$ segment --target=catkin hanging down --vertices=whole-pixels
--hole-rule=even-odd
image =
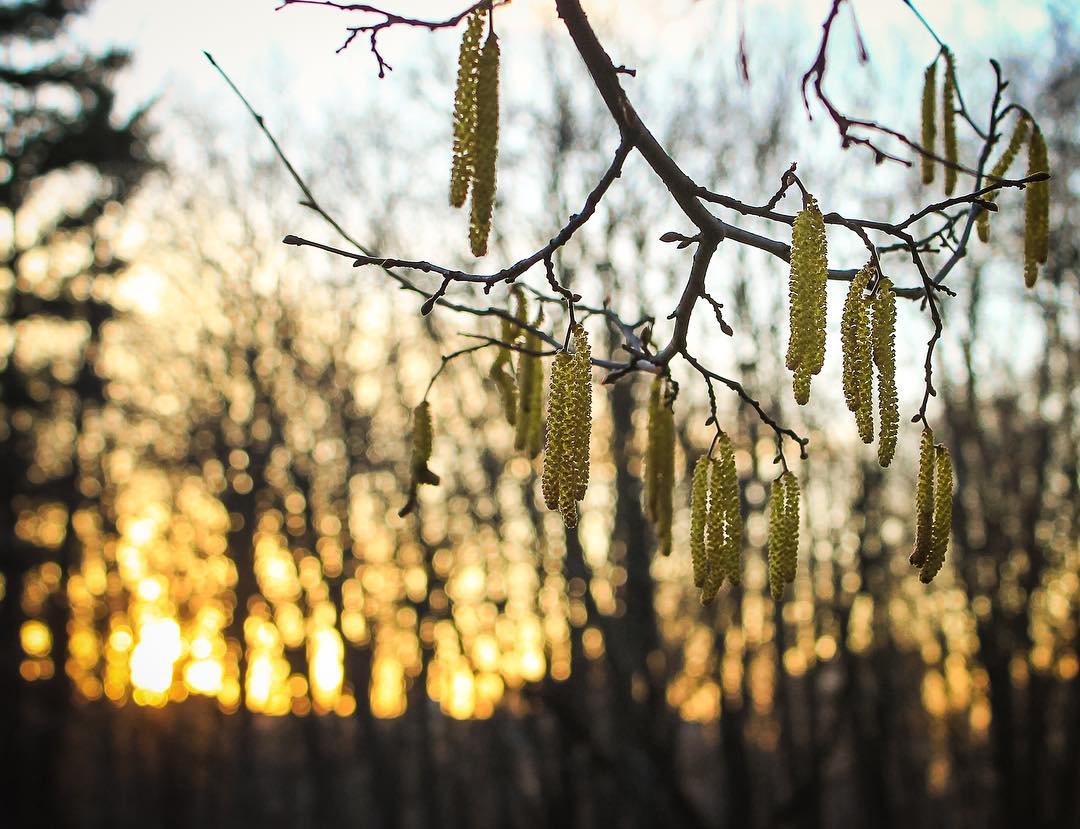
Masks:
[[[722,562],[724,542],[724,512],[722,508],[722,483],[718,460],[711,458],[709,465],[708,508],[705,532],[705,559],[706,563],[704,583],[702,587],[701,602],[705,605],[712,604],[723,582],[724,574]]]
[[[454,106],[454,136],[449,198],[451,206],[460,207],[464,205],[473,173],[473,162],[476,132],[477,76],[480,54],[480,43],[485,15],[483,11],[477,10],[469,16],[463,36],[459,53],[458,72]]]
[[[719,502],[714,508],[722,510],[724,539],[720,549],[719,566],[723,577],[731,584],[739,584],[741,580],[740,556],[742,537],[742,523],[737,473],[732,442],[727,434],[722,432],[718,441],[719,455],[717,462]]]
[[[646,454],[644,460],[644,467],[645,475],[643,484],[644,510],[646,518],[650,521],[655,521],[655,504],[656,500],[655,481],[657,440],[656,440],[660,419],[659,411],[661,395],[662,381],[660,376],[656,376],[650,388],[650,392],[647,413],[648,417]]]
[[[543,313],[541,309],[534,320],[533,327],[536,331],[530,330],[526,332],[522,351],[519,356],[517,372],[518,387],[517,391],[518,407],[515,425],[515,449],[523,452],[532,459],[538,455],[541,447],[542,420],[543,362],[538,354],[543,344],[537,332],[543,322]]]
[[[589,444],[591,429],[591,353],[586,332],[580,324],[573,329],[573,354],[561,350],[555,357],[549,391],[547,433],[542,481],[542,491],[547,507],[560,511],[567,527],[576,527],[578,518],[577,502],[584,498],[589,476]]]
[[[958,151],[956,131],[956,86],[954,62],[952,52],[946,47],[943,51],[945,62],[945,80],[943,86],[943,102],[942,107],[944,156],[947,163],[944,170],[944,191],[946,196],[951,196],[957,183],[957,175]]]
[[[704,587],[708,566],[706,558],[705,536],[708,507],[709,476],[711,469],[711,460],[708,455],[703,455],[695,465],[691,486],[690,538],[689,542],[692,565],[694,586],[700,589]]]
[[[433,446],[433,429],[429,403],[425,400],[416,406],[413,412],[413,425],[411,439],[410,484],[407,502],[398,513],[402,518],[415,508],[418,488],[421,484],[438,485],[440,481],[439,477],[428,468]]]
[[[773,599],[779,601],[783,596],[785,585],[793,582],[796,574],[798,549],[800,488],[794,474],[788,470],[772,483],[770,495],[770,512],[768,536],[768,564],[770,591]]]
[[[891,281],[885,276],[880,279],[872,308],[871,333],[873,362],[877,371],[879,426],[878,459],[881,467],[889,467],[895,453],[899,424],[898,398],[896,380],[895,334],[896,322],[896,298]]]
[[[741,564],[740,557],[743,528],[742,523],[738,478],[734,460],[734,449],[729,436],[722,431],[718,434],[716,450],[718,457],[713,457],[712,452],[701,458],[695,468],[691,501],[691,550],[695,585],[701,588],[701,602],[705,605],[711,604],[725,579],[736,585],[741,581]]]
[[[657,376],[654,380],[650,394],[648,436],[645,470],[645,512],[655,529],[660,553],[665,556],[670,555],[672,546],[672,535],[675,433],[674,429],[673,406],[665,378]]]
[[[516,425],[518,406],[518,385],[513,373],[511,357],[512,349],[500,347],[490,370],[490,376],[498,389],[505,416],[510,425]],[[502,319],[501,324],[501,342],[513,347],[521,332],[526,318],[526,309],[524,295],[519,287],[515,287],[513,293],[516,309],[513,319]]]
[[[789,289],[790,309],[790,338],[786,358],[786,366],[794,372],[793,385],[795,399],[801,406],[808,402],[810,394],[810,378],[820,372],[824,363],[825,341],[827,258],[825,226],[823,217],[815,199],[809,195],[802,211],[797,215],[794,223],[790,256],[791,264]]]
[[[928,560],[930,554],[934,507],[934,472],[935,456],[933,432],[929,427],[924,427],[921,438],[915,502],[915,537],[913,550],[909,559],[910,563],[917,568],[922,568]]]
[[[498,96],[500,52],[496,35],[490,32],[481,51],[478,64],[476,90],[476,130],[470,228],[470,247],[475,256],[486,255],[496,188],[496,174],[499,126],[499,105]]]
[[[922,147],[928,153],[935,152],[936,132],[936,77],[937,57],[926,69],[924,75],[924,84],[922,98],[921,125],[922,129],[921,136]],[[933,183],[934,173],[934,160],[924,153],[921,157],[922,183],[926,185]]]
[[[871,336],[868,303],[864,296],[874,269],[868,263],[851,281],[842,313],[841,334],[844,396],[848,409],[854,413],[860,436],[864,443],[872,443],[874,434],[873,415],[872,371],[870,348]]]
[[[941,569],[946,557],[951,529],[953,473],[950,454],[945,446],[940,444],[935,447],[934,499],[928,556],[920,572],[920,580],[924,583],[929,583]]]
[[[1024,267],[1025,283],[1028,288],[1034,287],[1038,274],[1038,265],[1046,263],[1048,256],[1049,209],[1049,181],[1041,181],[1027,185],[1025,197],[1025,228]],[[1049,171],[1047,146],[1041,130],[1035,125],[1030,138],[1028,148],[1028,175]]]
[[[991,181],[1005,176],[1027,138],[1030,125],[1029,119],[1022,115],[1015,126],[1008,145],[1002,155],[995,164],[990,174]],[[985,243],[989,241],[990,235],[989,223],[990,212],[986,210],[981,210],[977,218],[977,230],[979,239]],[[997,192],[992,192],[983,196],[984,200],[992,202],[996,199]]]

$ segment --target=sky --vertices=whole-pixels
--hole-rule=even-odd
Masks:
[[[227,103],[228,93],[201,53],[209,50],[243,88],[272,92],[290,105],[288,110],[306,117],[342,98],[361,99],[393,81],[393,75],[380,81],[375,64],[362,38],[341,56],[334,53],[344,38],[346,25],[363,17],[323,8],[297,6],[276,10],[278,0],[149,0],[98,0],[76,31],[77,40],[97,47],[122,46],[134,52],[135,64],[122,80],[123,101],[129,107],[165,93],[217,107]],[[590,0],[585,9],[614,37],[609,43],[614,53],[622,43],[656,51],[679,52],[703,21],[720,11],[733,48],[738,3],[727,0],[668,0],[662,3],[639,0]],[[1048,18],[1042,0],[970,0],[966,2],[924,2],[924,15],[957,52],[992,54],[1004,45],[1045,40]],[[914,37],[933,53],[912,14],[900,0],[856,0],[855,7],[876,67],[886,77],[903,68],[908,56],[904,43]],[[752,63],[770,60],[766,39],[778,19],[816,29],[828,8],[828,0],[745,0],[751,46]],[[435,37],[450,55],[459,37],[451,32],[430,33],[392,29],[380,36],[387,61],[400,67],[408,65],[418,47]],[[556,25],[551,0],[515,0],[497,13],[500,30]],[[446,0],[386,0],[387,8],[434,18],[446,17],[463,4]]]

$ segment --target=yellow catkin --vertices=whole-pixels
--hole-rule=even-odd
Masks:
[[[646,518],[650,521],[655,522],[656,506],[656,476],[657,466],[655,456],[657,446],[656,435],[659,425],[659,414],[662,380],[661,376],[656,376],[651,386],[647,412],[648,418],[648,431],[644,466],[645,476],[643,484],[644,510]]]
[[[944,156],[947,162],[944,172],[944,191],[946,196],[951,196],[957,183],[957,171],[955,166],[958,162],[958,149],[956,131],[956,86],[954,60],[951,52],[947,47],[944,51],[945,63],[945,80],[943,86],[943,134]]]
[[[933,522],[934,498],[934,469],[935,457],[933,431],[925,426],[921,438],[915,502],[915,537],[913,550],[909,560],[914,567],[923,567],[929,557]]]
[[[827,256],[825,226],[823,217],[815,199],[811,195],[794,221],[790,258],[791,262],[789,290],[790,308],[790,338],[786,359],[786,366],[794,372],[793,388],[796,401],[801,405],[808,403],[810,392],[810,377],[819,373],[824,363],[825,343]]]
[[[562,471],[565,465],[566,433],[566,416],[571,358],[567,352],[561,351],[555,355],[551,369],[547,404],[546,433],[542,479],[542,492],[545,504],[550,509],[555,510],[559,508],[560,487],[562,480]]]
[[[895,334],[896,322],[896,299],[891,281],[886,277],[881,277],[872,308],[871,332],[873,361],[877,371],[878,393],[879,429],[878,458],[881,467],[889,467],[895,453],[899,424],[898,396],[896,382]]]
[[[475,145],[476,123],[476,97],[477,75],[480,53],[480,43],[485,15],[484,11],[475,11],[468,18],[459,53],[457,85],[455,90],[454,135],[449,200],[452,207],[461,207],[465,202],[473,173],[473,156]]]
[[[413,413],[413,425],[411,453],[411,464],[414,470],[424,468],[431,457],[433,442],[433,427],[429,404],[426,400],[416,406]]]
[[[665,556],[670,555],[672,544],[673,493],[674,481],[674,448],[675,438],[672,402],[667,392],[664,378],[657,376],[653,383],[650,399],[645,489],[646,499],[645,510],[655,529],[660,553]]]
[[[429,404],[425,399],[413,409],[413,423],[411,439],[410,480],[408,500],[398,513],[402,518],[415,508],[418,487],[423,484],[438,485],[440,481],[439,477],[428,468],[433,446],[433,427]]]
[[[487,37],[479,58],[477,81],[476,131],[472,193],[470,232],[470,245],[474,256],[486,255],[496,188],[496,172],[498,148],[499,120],[498,80],[499,68],[499,49],[497,37],[492,31]]]
[[[943,445],[938,445],[935,449],[935,485],[933,515],[929,555],[920,573],[920,578],[923,583],[929,583],[941,569],[946,557],[951,529],[952,519],[953,470],[949,450]]]
[[[574,499],[580,501],[585,497],[589,476],[589,456],[592,416],[591,351],[587,335],[583,327],[579,324],[575,327],[573,335],[574,352],[573,367],[573,379],[574,403],[572,425],[573,425],[571,449],[573,476],[570,482]]]
[[[742,537],[742,523],[737,472],[735,465],[732,442],[727,434],[721,433],[718,443],[719,502],[711,508],[722,510],[724,535],[720,550],[719,563],[722,575],[730,584],[739,584],[741,580],[740,556]]]
[[[784,494],[784,511],[783,515],[784,529],[782,540],[783,546],[781,559],[783,580],[787,583],[793,583],[796,575],[798,555],[800,516],[800,489],[797,479],[794,474],[789,471],[783,474],[785,479]]]
[[[586,333],[580,325],[576,325],[573,332],[573,355],[563,350],[556,355],[553,367],[549,394],[547,434],[542,482],[542,491],[547,507],[560,511],[567,527],[575,527],[578,519],[577,502],[584,498],[589,476],[589,443],[591,431],[591,353]]]
[[[700,589],[704,586],[707,570],[705,536],[708,502],[709,474],[711,463],[708,455],[703,455],[697,462],[694,469],[691,486],[690,545],[694,586]]]
[[[516,425],[518,405],[518,391],[517,382],[513,374],[510,348],[500,348],[491,368],[490,376],[498,389],[505,416],[510,425]],[[513,319],[502,319],[501,324],[500,341],[511,346],[515,344],[522,330],[526,317],[525,299],[520,287],[515,287],[512,294],[515,300],[516,308]]]
[[[922,147],[929,153],[933,153],[935,149],[936,135],[936,76],[937,58],[926,69],[924,75],[924,84],[922,98]],[[927,185],[932,183],[934,178],[934,162],[929,156],[923,155],[921,160],[922,182]]]
[[[542,342],[538,333],[530,330],[525,335],[522,352],[519,356],[517,372],[518,388],[518,409],[515,421],[515,449],[522,451],[529,457],[534,457],[539,453],[542,428],[542,410],[543,364],[541,359],[536,353],[542,348]],[[538,330],[543,321],[542,310],[537,316],[532,327]]]
[[[768,536],[767,541],[769,584],[772,597],[777,601],[782,597],[785,584],[783,558],[786,552],[785,534],[788,528],[784,519],[786,481],[783,475],[772,482],[770,491]]]
[[[990,173],[990,184],[994,180],[1005,176],[1027,138],[1030,125],[1029,119],[1022,115],[1015,126],[1008,145]],[[986,210],[981,210],[977,218],[977,229],[979,239],[985,243],[989,241],[990,235],[990,228],[989,224],[990,212]],[[991,202],[995,201],[997,193],[991,192],[982,198]]]
[[[1025,200],[1025,232],[1024,263],[1025,285],[1030,288],[1034,286],[1038,275],[1038,265],[1046,263],[1048,256],[1049,213],[1049,182],[1043,181],[1027,185]],[[1041,130],[1037,126],[1033,129],[1028,146],[1028,175],[1049,171],[1047,146]]]
[[[724,539],[724,513],[722,507],[722,475],[719,462],[713,458],[709,465],[708,510],[706,519],[705,542],[705,559],[706,563],[704,582],[702,589],[701,602],[706,605],[710,604],[715,598],[724,578],[722,558]]]
[[[848,409],[854,413],[860,436],[864,443],[873,442],[873,409],[872,372],[870,348],[871,334],[867,300],[863,297],[875,269],[868,264],[855,276],[850,284],[842,313],[841,332],[844,395]]]

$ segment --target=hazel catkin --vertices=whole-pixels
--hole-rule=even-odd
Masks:
[[[767,546],[770,593],[775,601],[782,598],[785,585],[794,581],[797,567],[799,523],[799,504],[800,490],[794,474],[787,470],[773,482],[770,493],[770,513]]]
[[[953,473],[950,454],[946,446],[938,444],[935,448],[935,468],[933,516],[930,537],[929,553],[920,573],[920,580],[924,583],[929,583],[941,569],[946,557],[951,529],[952,517],[952,503]]]
[[[675,438],[672,402],[668,393],[666,380],[658,375],[654,380],[650,396],[647,452],[646,456],[645,511],[655,529],[660,553],[665,556],[670,555],[672,544],[673,491],[674,483],[674,450]]]
[[[927,425],[922,432],[916,488],[915,507],[916,518],[914,546],[909,561],[915,567],[922,568],[928,559],[930,552],[934,505],[934,472],[935,456],[933,432]]]
[[[878,459],[881,467],[889,467],[895,453],[899,424],[898,396],[896,382],[895,334],[896,322],[896,299],[891,280],[883,276],[879,282],[872,307],[871,324],[872,356],[877,375],[879,426]]]
[[[542,346],[539,334],[533,330],[526,330],[523,349],[519,356],[517,371],[518,389],[517,388],[518,409],[515,421],[515,450],[524,451],[527,457],[534,458],[541,449],[542,421],[543,363],[538,353]],[[543,321],[542,309],[537,315],[532,327],[538,330]]]
[[[705,540],[705,574],[702,589],[701,602],[705,605],[711,604],[723,582],[724,572],[722,563],[724,540],[724,511],[721,506],[722,500],[722,476],[719,463],[714,457],[710,462],[708,494],[708,511],[706,519]]]
[[[936,133],[936,77],[937,57],[934,61],[927,66],[924,75],[924,83],[922,97],[921,122],[921,138],[922,148],[928,153],[933,153],[935,149]],[[934,161],[929,155],[923,154],[921,158],[922,181],[924,185],[932,184],[934,176]]]
[[[1048,256],[1049,209],[1049,181],[1041,181],[1027,185],[1025,197],[1025,223],[1024,268],[1025,284],[1029,288],[1034,287],[1038,274],[1038,265],[1046,263]],[[1028,175],[1049,171],[1047,146],[1042,131],[1035,125],[1030,138],[1028,148]]]
[[[589,443],[591,431],[591,353],[586,332],[581,325],[576,325],[572,333],[574,352],[561,351],[556,355],[552,369],[548,403],[547,438],[542,479],[542,491],[547,507],[560,511],[567,527],[576,527],[578,517],[577,504],[585,495],[589,474]]]
[[[717,461],[719,501],[711,508],[721,510],[724,536],[720,549],[718,565],[725,580],[732,584],[739,584],[741,580],[740,556],[742,537],[742,523],[737,472],[734,460],[734,452],[731,440],[726,433],[721,432],[718,443],[719,457]]]
[[[824,363],[825,339],[827,264],[826,237],[824,219],[815,199],[808,195],[804,207],[794,221],[790,254],[789,310],[790,338],[786,358],[786,366],[794,372],[793,389],[796,400],[801,406],[808,402],[810,393],[810,378],[820,372]]]
[[[480,43],[485,15],[484,11],[478,10],[469,16],[462,39],[459,53],[457,82],[455,90],[453,130],[454,134],[449,199],[451,206],[460,208],[464,204],[472,178],[476,136],[477,72],[480,55]]]
[[[842,314],[841,329],[843,389],[848,410],[854,413],[860,436],[864,443],[873,442],[873,415],[872,371],[870,348],[871,333],[867,302],[864,295],[874,271],[872,266],[868,264],[851,280]]]
[[[943,86],[943,104],[942,102],[944,156],[947,163],[944,170],[944,191],[946,196],[951,196],[955,188],[957,181],[958,148],[956,130],[956,85],[954,59],[951,51],[946,46],[943,50],[945,61],[945,80]]]
[[[398,512],[400,518],[408,514],[415,508],[418,488],[421,484],[438,485],[440,481],[439,477],[428,468],[433,446],[433,427],[429,404],[425,399],[413,409],[413,422],[411,439],[410,478],[409,492],[406,503]]]
[[[699,458],[695,465],[691,485],[691,505],[689,545],[690,547],[694,586],[700,589],[704,586],[707,569],[705,537],[708,503],[709,475],[711,467],[711,460],[707,454]]]
[[[783,474],[786,479],[784,490],[784,521],[782,567],[782,574],[785,582],[790,584],[794,582],[797,570],[800,516],[800,489],[798,481],[794,474],[789,471]]]
[[[524,295],[519,287],[514,287],[513,294],[517,308],[512,319],[502,318],[500,342],[506,343],[508,347],[500,347],[495,359],[492,364],[489,376],[495,384],[499,393],[505,417],[510,425],[516,425],[518,405],[518,385],[512,370],[511,349],[520,335],[526,316],[526,309]]]
[[[1030,125],[1029,119],[1025,116],[1021,116],[1015,126],[1008,145],[992,169],[989,178],[991,182],[1005,176],[1027,138]],[[979,239],[985,243],[989,241],[990,235],[989,224],[990,214],[989,210],[981,210],[977,217],[977,230]],[[996,191],[984,195],[983,199],[993,203],[996,199]]]
[[[496,188],[496,175],[499,127],[499,52],[498,40],[494,32],[490,32],[480,53],[477,70],[476,95],[476,127],[470,227],[470,246],[474,256],[486,255]]]

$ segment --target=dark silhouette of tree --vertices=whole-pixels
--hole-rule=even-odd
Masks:
[[[7,796],[35,781],[56,776],[57,749],[71,695],[67,677],[66,574],[80,554],[72,521],[78,509],[101,489],[94,456],[82,443],[87,424],[101,417],[106,397],[96,365],[104,329],[115,313],[109,301],[109,282],[123,265],[100,228],[150,168],[144,111],[122,120],[116,111],[112,79],[128,62],[125,53],[81,54],[50,46],[89,4],[75,0],[28,0],[4,5],[0,12],[0,42],[5,56],[0,69],[0,87],[6,103],[0,126],[0,210],[11,232],[3,256],[2,322],[12,343],[0,366],[0,470],[0,568],[7,596],[0,606],[0,659],[10,667],[0,680],[0,741],[6,766],[4,802],[24,804],[26,810],[10,816],[17,825],[53,824],[58,803],[45,787],[32,786],[40,795],[38,802]],[[46,555],[60,567],[41,614],[50,621],[53,634],[42,729],[29,741],[19,731],[20,587],[24,576]],[[48,504],[60,505],[65,515],[62,534],[44,549],[15,531],[21,514]],[[52,359],[28,364],[19,343],[37,331],[63,342]],[[55,187],[66,193],[58,210]]]

